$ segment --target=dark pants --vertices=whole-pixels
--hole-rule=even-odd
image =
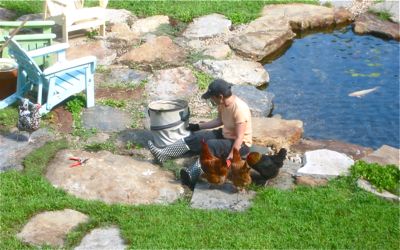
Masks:
[[[201,142],[203,138],[208,145],[210,150],[215,156],[223,158],[227,158],[232,148],[234,141],[233,139],[225,139],[222,134],[222,127],[221,129],[211,130],[203,130],[192,133],[190,136],[184,138],[185,143],[187,144],[191,151],[197,154],[200,154],[201,148]],[[249,147],[243,143],[239,151],[242,157],[249,153]]]

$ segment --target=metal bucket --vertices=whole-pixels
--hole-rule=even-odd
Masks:
[[[190,135],[190,131],[186,130],[188,123],[190,112],[187,101],[183,100],[158,100],[150,103],[148,107],[148,113],[150,120],[150,128],[153,134],[154,144],[158,147],[164,147],[169,145],[184,137]]]

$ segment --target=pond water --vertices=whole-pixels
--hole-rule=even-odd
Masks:
[[[304,137],[316,139],[332,139],[377,148],[384,144],[399,148],[399,43],[395,41],[387,41],[371,36],[360,36],[353,33],[351,27],[346,27],[327,34],[323,33],[312,34],[303,38],[294,40],[289,49],[280,57],[265,65],[266,69],[270,75],[270,82],[267,90],[275,94],[275,106],[273,114],[280,114],[285,119],[298,119],[304,122]],[[348,96],[351,92],[362,90],[377,88],[376,90],[360,98]]]

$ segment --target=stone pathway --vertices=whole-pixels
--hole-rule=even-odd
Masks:
[[[124,243],[123,239],[121,238],[119,229],[115,227],[108,228],[97,228],[93,230],[87,235],[83,238],[80,244],[73,250],[111,250],[109,249],[116,250],[120,250],[127,249],[127,247]]]
[[[69,209],[65,209],[61,211],[53,211],[45,212],[38,214],[31,218],[29,222],[24,226],[21,232],[16,237],[20,239],[24,242],[37,246],[44,245],[49,245],[54,247],[61,248],[64,246],[64,242],[66,235],[78,225],[88,221],[88,216],[85,215],[77,211]]]
[[[48,130],[42,128],[32,133],[32,138],[35,142],[28,143],[28,133],[24,132],[20,133],[17,131],[11,133],[5,134],[0,134],[0,173],[9,169],[23,170],[22,162],[25,157],[30,153],[36,149],[42,147],[45,143],[49,141],[54,140],[54,135]]]
[[[161,168],[147,161],[139,161],[127,156],[115,155],[107,151],[101,151],[97,153],[91,153],[83,151],[73,150],[63,150],[58,152],[47,168],[46,177],[55,187],[60,188],[71,194],[83,199],[92,200],[100,200],[106,203],[141,204],[167,204],[175,201],[183,195],[184,191],[179,181],[177,181],[172,173]],[[71,164],[70,157],[79,157],[83,159],[89,159],[84,165],[72,168],[68,166]]]
[[[82,116],[83,126],[87,129],[95,129],[102,132],[117,132],[121,131],[130,127],[132,123],[132,119],[130,114],[119,109],[114,108],[107,106],[103,106],[97,105],[93,107],[84,110]]]

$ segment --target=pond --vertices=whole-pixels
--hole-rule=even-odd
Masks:
[[[387,41],[371,36],[362,36],[354,34],[350,26],[349,26],[329,33],[315,33],[295,40],[282,56],[264,65],[270,76],[270,82],[267,90],[275,94],[273,115],[280,114],[285,119],[298,119],[304,121],[304,137],[315,139],[333,139],[370,147],[377,148],[384,144],[399,148],[399,43],[395,41]],[[374,90],[361,97],[348,96],[352,92],[370,89]]]

